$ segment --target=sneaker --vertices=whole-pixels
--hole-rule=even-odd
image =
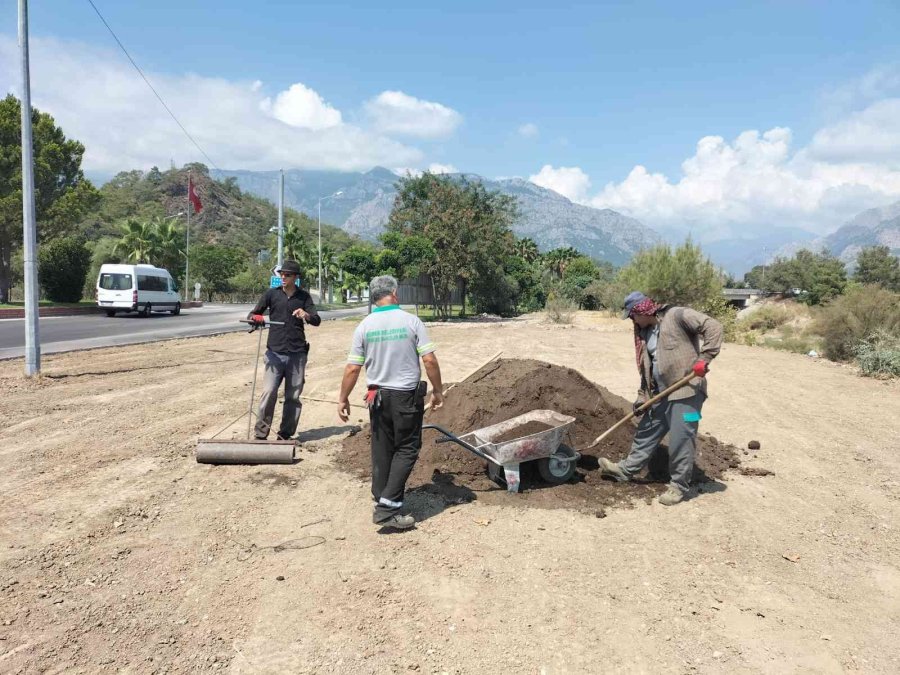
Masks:
[[[666,492],[661,495],[658,500],[660,504],[667,506],[675,505],[683,500],[685,496],[684,492],[680,489],[674,486],[669,486]]]
[[[624,472],[618,464],[602,457],[598,459],[601,476],[607,476],[612,478],[619,482],[626,482],[630,481],[630,477]]]
[[[414,517],[410,515],[396,514],[387,520],[377,523],[380,527],[391,528],[391,529],[404,530],[414,527],[416,521]]]

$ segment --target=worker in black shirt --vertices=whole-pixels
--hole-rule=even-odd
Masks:
[[[285,260],[280,269],[282,284],[280,288],[269,289],[261,298],[247,318],[258,326],[266,322],[263,313],[268,309],[270,320],[284,325],[271,325],[267,341],[263,393],[259,404],[255,435],[256,439],[266,439],[270,431],[279,388],[283,379],[285,386],[285,392],[281,423],[277,438],[281,440],[289,440],[296,432],[302,408],[300,397],[303,389],[309,346],[305,339],[304,322],[314,326],[320,325],[321,319],[316,310],[310,294],[297,286],[300,267],[294,260]]]

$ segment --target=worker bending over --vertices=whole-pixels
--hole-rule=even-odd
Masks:
[[[669,448],[669,465],[671,480],[668,490],[659,498],[660,503],[668,506],[681,502],[689,488],[694,466],[696,440],[703,402],[708,397],[705,377],[710,362],[719,353],[722,341],[722,325],[713,318],[689,308],[658,304],[640,292],[634,291],[625,298],[623,318],[633,320],[636,361],[641,380],[638,398],[634,403],[635,410],[650,398],[693,371],[696,378],[649,407],[639,422],[629,455],[619,464],[600,457],[601,474],[622,481],[628,481],[646,466],[666,434],[670,433]]]

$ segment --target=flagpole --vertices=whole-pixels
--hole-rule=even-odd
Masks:
[[[190,217],[192,205],[191,200],[191,173],[189,170],[189,180],[187,194],[187,206],[186,211],[187,215],[186,238],[186,245],[185,254],[186,258],[185,263],[185,279],[184,283],[185,289],[185,293],[184,300],[186,304],[189,300],[189,295],[190,291],[189,284],[189,251],[190,229]]]

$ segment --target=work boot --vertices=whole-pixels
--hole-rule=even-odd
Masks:
[[[630,477],[624,472],[618,464],[613,462],[608,459],[602,457],[598,459],[601,476],[607,476],[612,478],[619,482],[626,482],[630,481]]]
[[[659,503],[666,506],[671,506],[683,501],[685,494],[681,489],[673,485],[670,485],[665,493],[662,494],[659,498]]]
[[[414,527],[416,522],[414,517],[410,515],[399,514],[395,514],[388,519],[377,523],[379,526],[399,530],[405,530]]]

